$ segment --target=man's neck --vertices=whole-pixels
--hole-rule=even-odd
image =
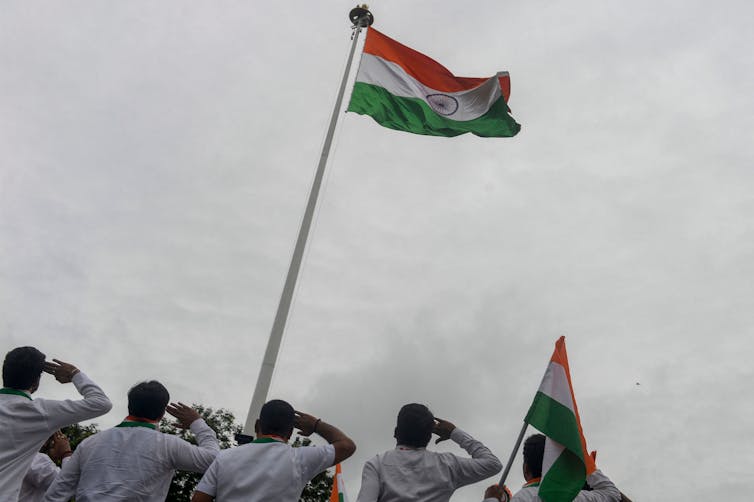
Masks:
[[[160,419],[155,419],[157,420],[147,418],[130,415],[128,415],[124,420],[124,421],[131,422],[140,422],[154,424],[158,424],[160,421]]]
[[[256,437],[261,438],[267,438],[271,439],[285,443],[287,443],[289,438],[286,438],[282,436],[273,434],[261,434],[261,433]]]

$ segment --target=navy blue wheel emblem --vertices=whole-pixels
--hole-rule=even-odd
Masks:
[[[456,98],[443,94],[431,94],[426,96],[426,99],[431,108],[436,112],[442,115],[447,116],[454,114],[458,110],[459,104]]]

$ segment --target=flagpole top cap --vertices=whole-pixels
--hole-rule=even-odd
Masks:
[[[362,4],[352,9],[349,14],[349,18],[355,27],[357,26],[363,28],[371,26],[373,24],[374,20],[373,14],[368,10],[368,6],[366,4]]]

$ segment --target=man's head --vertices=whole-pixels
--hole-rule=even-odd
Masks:
[[[258,434],[279,436],[288,440],[292,434],[294,426],[295,414],[293,407],[285,401],[281,400],[271,400],[264,404],[260,411],[260,415],[256,425]]]
[[[3,386],[9,388],[20,390],[30,390],[33,392],[37,390],[42,372],[44,367],[45,355],[33,347],[27,346],[16,348],[7,353],[4,360],[2,372],[3,376]]]
[[[166,388],[159,382],[153,380],[139,383],[132,387],[128,393],[128,413],[132,416],[153,420],[158,420],[164,415],[166,407],[170,401],[170,397]]]
[[[524,463],[523,467],[524,473],[525,480],[541,477],[542,466],[545,446],[545,436],[541,434],[533,434],[524,441],[523,450]]]
[[[426,447],[431,438],[435,424],[435,420],[431,411],[424,405],[415,403],[411,403],[403,406],[400,410],[397,417],[397,423],[394,434],[398,444],[413,447]]]

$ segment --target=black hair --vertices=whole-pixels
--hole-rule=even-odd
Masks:
[[[542,472],[542,466],[544,454],[545,442],[546,437],[542,434],[533,434],[524,441],[523,450],[524,463],[525,463],[531,476],[535,478],[540,477]]]
[[[264,404],[260,411],[259,420],[259,432],[262,434],[268,434],[281,436],[287,439],[291,435],[294,427],[295,413],[293,408],[287,401],[277,400],[271,400]]]
[[[403,405],[397,416],[397,423],[394,435],[400,445],[415,447],[426,447],[430,440],[435,426],[435,420],[431,411],[425,405],[414,403]]]
[[[153,420],[157,420],[162,417],[170,400],[169,392],[160,382],[153,380],[139,383],[133,386],[128,393],[128,413],[133,416]]]
[[[5,357],[2,370],[3,382],[4,387],[20,390],[30,389],[34,389],[38,386],[40,377],[44,367],[45,355],[36,348],[28,346],[16,348],[7,353]]]

